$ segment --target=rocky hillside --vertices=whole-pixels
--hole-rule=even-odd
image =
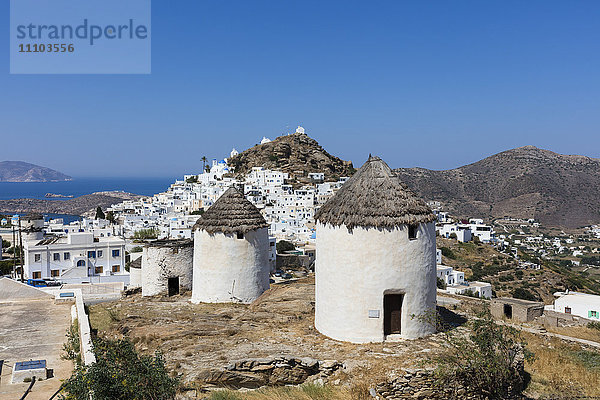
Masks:
[[[9,213],[13,212],[20,213],[51,213],[81,215],[90,211],[94,211],[100,205],[104,210],[109,206],[120,203],[126,200],[133,200],[144,196],[121,192],[98,192],[91,194],[82,196],[66,200],[30,199],[22,199],[0,200],[0,212]]]
[[[260,166],[271,169],[278,169],[290,173],[297,171],[303,171],[304,175],[313,172],[324,172],[327,179],[335,179],[341,176],[351,176],[354,172],[352,162],[343,160],[330,154],[321,147],[318,142],[305,134],[295,133],[279,137],[268,143],[257,145],[237,155],[229,160],[230,165],[234,166],[236,174],[245,174],[253,167]]]
[[[402,168],[396,170],[402,180],[425,199],[439,201],[455,214],[462,216],[482,216],[490,218],[508,216],[537,219],[545,225],[573,228],[600,222],[600,159],[574,155],[563,155],[531,146],[526,146],[494,155],[472,164],[446,171],[436,171],[419,168]]]
[[[0,163],[0,182],[45,182],[68,181],[72,179],[71,177],[51,169],[20,161],[4,161]]]

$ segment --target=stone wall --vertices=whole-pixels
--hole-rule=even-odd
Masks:
[[[558,312],[550,310],[544,310],[544,315],[535,321],[542,324],[546,327],[560,327],[583,326],[587,326],[591,322],[595,322],[592,320],[576,316],[569,314]]]

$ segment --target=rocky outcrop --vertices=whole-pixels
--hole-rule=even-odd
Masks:
[[[323,149],[316,140],[311,138],[305,134],[295,133],[289,135],[281,136],[270,142],[257,145],[235,156],[228,161],[230,165],[234,167],[236,176],[245,174],[254,167],[262,167],[280,170],[288,173],[300,181],[304,180],[308,181],[308,174],[312,172],[324,172],[326,179],[332,179],[343,176],[351,176],[355,171],[351,162],[342,160],[337,157],[333,156]]]
[[[195,378],[196,382],[205,385],[233,388],[256,388],[267,385],[296,385],[305,382],[309,377],[325,379],[344,365],[334,360],[319,361],[311,358],[296,358],[280,356],[270,358],[242,360],[233,362],[225,369],[219,369],[213,368],[200,371]]]

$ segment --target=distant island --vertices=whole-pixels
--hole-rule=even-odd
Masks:
[[[52,182],[69,181],[73,179],[71,177],[60,172],[44,167],[21,161],[2,161],[0,164],[0,182]]]

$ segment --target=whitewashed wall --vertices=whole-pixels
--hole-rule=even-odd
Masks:
[[[386,230],[354,228],[351,235],[346,227],[334,227],[317,223],[316,257],[316,295],[315,326],[321,333],[334,339],[358,343],[384,341],[384,292],[404,293],[401,320],[401,337],[406,338],[418,338],[434,332],[436,327],[422,319],[410,318],[414,315],[428,316],[435,310],[436,294],[436,260],[435,227],[433,223],[420,224],[416,241],[408,239],[407,227]],[[368,313],[375,314],[379,309],[379,318],[370,318]]]
[[[132,287],[141,287],[142,285],[142,269],[140,268],[130,268],[130,281],[129,285]]]
[[[251,303],[269,288],[269,251],[268,228],[263,228],[246,233],[243,239],[237,239],[235,235],[226,235],[222,233],[209,234],[202,229],[195,232],[194,247],[194,277],[192,297],[191,301],[195,303],[204,302],[208,303],[227,302]]]
[[[143,250],[141,274],[142,290],[142,296],[151,296],[161,294],[166,294],[168,291],[168,278],[175,277],[179,277],[180,290],[184,289],[189,290],[192,288],[193,260],[193,246],[190,241],[185,245],[179,246],[175,246],[171,244],[160,247],[155,245],[149,246],[145,246]]]

